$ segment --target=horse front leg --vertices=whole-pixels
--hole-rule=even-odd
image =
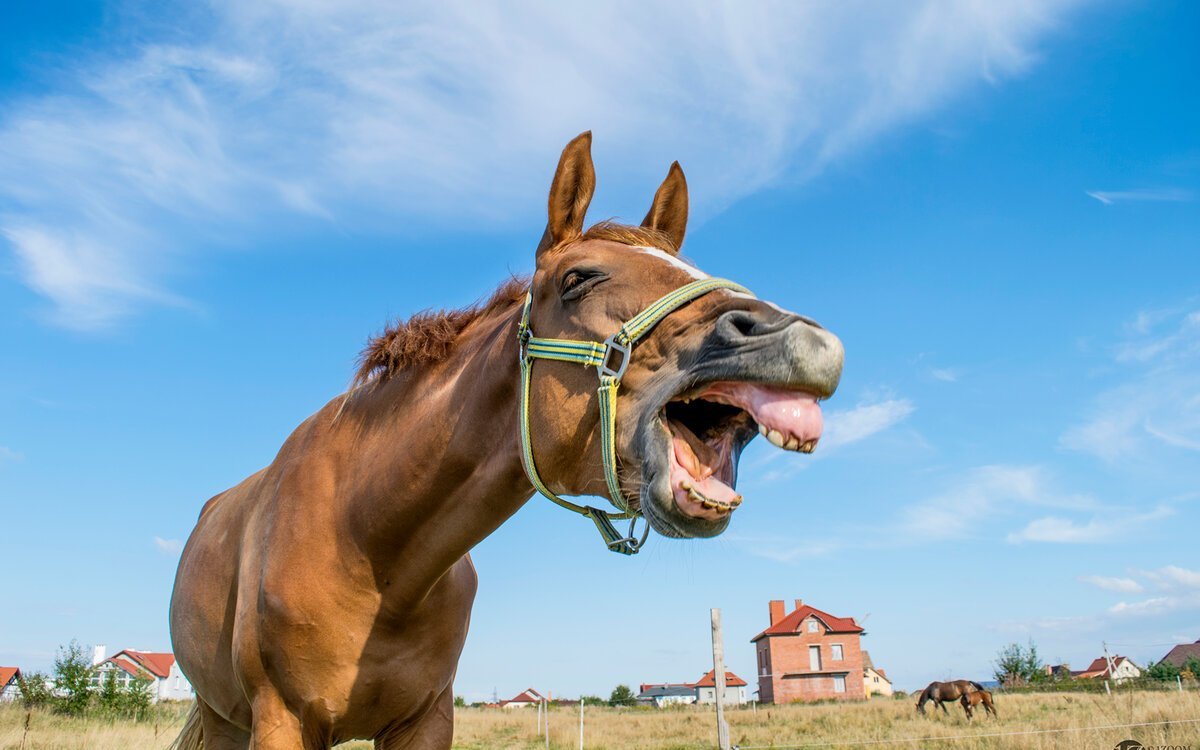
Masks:
[[[259,691],[252,703],[253,715],[250,750],[329,750],[332,746],[332,723],[323,705],[315,702],[306,705],[298,716],[285,706],[282,700],[273,690],[265,689]]]
[[[435,700],[428,710],[414,721],[394,726],[375,740],[375,750],[450,750],[452,745],[454,724],[454,710],[452,686],[448,686]]]

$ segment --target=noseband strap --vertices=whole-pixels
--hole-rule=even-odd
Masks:
[[[619,330],[602,343],[561,339],[537,338],[528,327],[533,295],[527,293],[518,331],[521,370],[520,421],[523,466],[529,479],[538,492],[562,507],[591,518],[610,550],[627,555],[636,554],[647,539],[649,528],[647,524],[639,540],[634,534],[636,523],[641,514],[631,509],[620,488],[616,450],[616,420],[618,387],[629,363],[634,345],[668,315],[690,302],[713,291],[724,289],[750,295],[744,287],[725,279],[707,278],[689,283],[660,298],[624,324]],[[600,412],[601,447],[609,498],[620,512],[613,512],[568,501],[551,491],[540,478],[534,460],[529,422],[529,408],[532,363],[535,358],[571,362],[596,368],[599,377],[598,400]],[[629,533],[621,536],[612,521],[630,519]]]

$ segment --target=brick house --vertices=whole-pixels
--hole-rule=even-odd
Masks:
[[[837,617],[808,605],[797,598],[794,611],[786,614],[783,600],[769,602],[770,626],[750,640],[756,645],[759,698],[761,702],[782,704],[799,701],[811,701],[825,699],[850,700],[864,700],[866,695],[863,654],[860,641],[865,632],[852,618]]]

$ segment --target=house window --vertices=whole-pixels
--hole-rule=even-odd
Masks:
[[[843,661],[843,648],[842,644],[832,644],[831,651],[831,659],[834,661]]]
[[[821,668],[820,646],[814,645],[809,647],[810,670],[815,671],[819,671]]]
[[[758,651],[759,659],[760,674],[766,675],[768,671],[767,668],[767,664],[766,651],[764,650]]]
[[[818,625],[816,619],[809,619],[807,622],[807,632],[812,633],[818,632]]]
[[[846,693],[846,684],[844,676],[838,675],[833,678],[834,693]]]

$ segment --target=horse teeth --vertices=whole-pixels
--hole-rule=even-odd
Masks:
[[[785,445],[785,449],[791,451],[795,451],[799,449],[800,445],[798,438],[793,437],[788,439]]]
[[[729,504],[731,508],[735,508],[741,505],[743,501],[743,497],[741,495],[737,495]]]
[[[817,443],[817,439],[810,439],[798,447],[800,451],[807,454],[811,454],[815,449]]]
[[[760,434],[765,437],[768,435],[768,429],[759,423],[758,428]]]
[[[767,435],[768,440],[777,447],[783,448],[785,444],[785,441],[782,433],[777,430],[771,429]]]

